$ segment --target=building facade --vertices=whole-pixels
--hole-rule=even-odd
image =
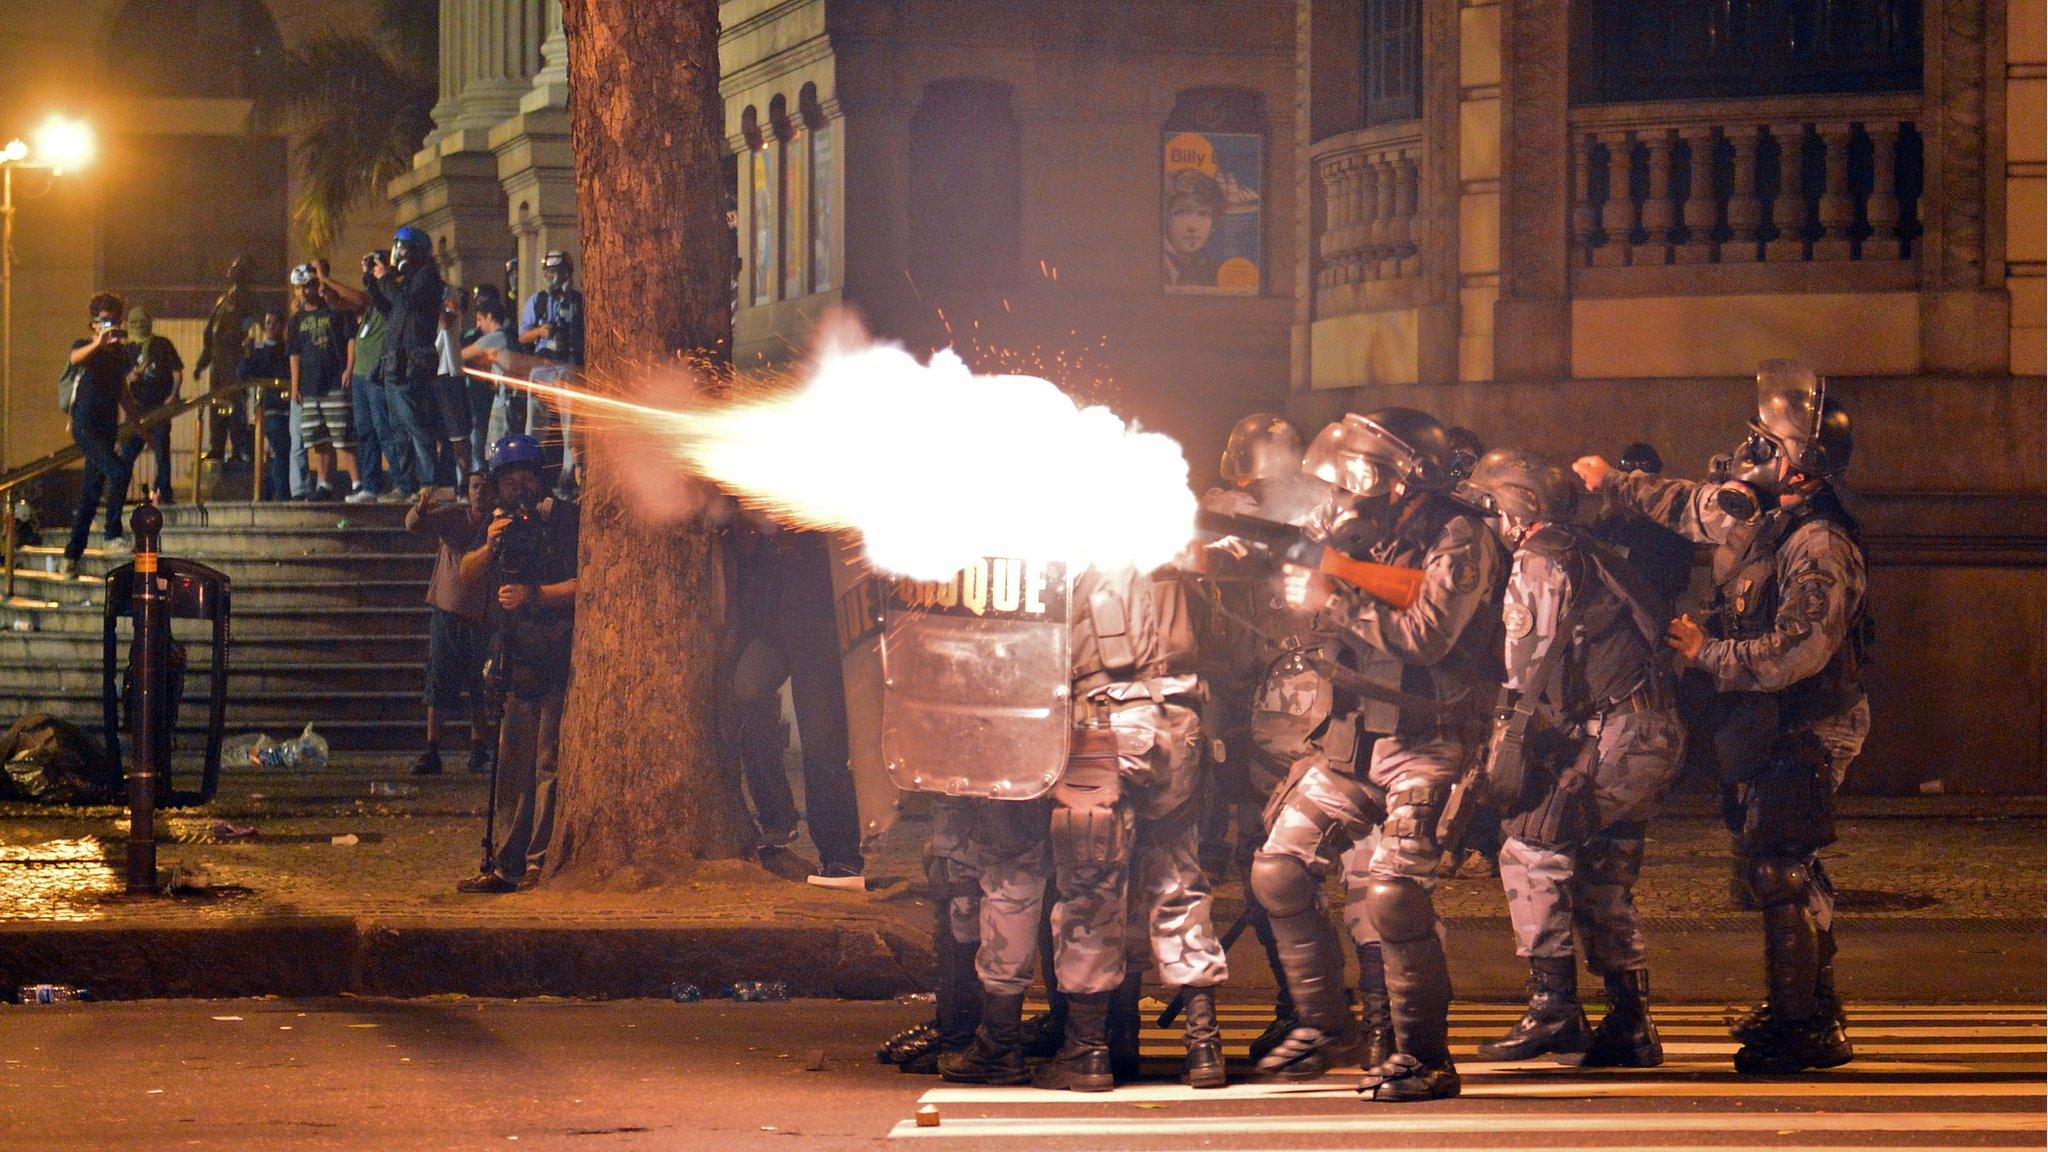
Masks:
[[[1854,413],[1858,445],[1847,488],[1868,532],[1879,640],[1871,688],[1877,721],[1857,784],[1895,792],[1941,777],[1952,791],[2039,791],[2043,769],[2043,26],[2039,0],[1760,0],[1724,6],[1676,0],[1301,0],[1296,9],[1300,202],[1291,408],[1311,425],[1344,410],[1407,403],[1476,429],[1488,443],[1519,443],[1568,457],[1650,439],[1681,476],[1738,441],[1754,395],[1746,377],[1760,359],[1788,355],[1814,364]]]

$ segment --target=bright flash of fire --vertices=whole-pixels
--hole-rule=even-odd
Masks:
[[[1019,375],[977,375],[949,350],[922,364],[900,347],[828,342],[800,387],[715,407],[665,410],[545,384],[492,376],[522,388],[573,401],[581,412],[595,406],[667,447],[679,465],[791,527],[858,531],[870,560],[878,569],[922,579],[944,579],[984,555],[1059,560],[1074,565],[1154,567],[1172,561],[1192,539],[1195,504],[1179,444],[1164,435],[1134,429],[1105,407],[1078,405],[1045,379]]]

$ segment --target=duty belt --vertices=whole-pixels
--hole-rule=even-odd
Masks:
[[[1578,726],[1585,735],[1597,736],[1604,726],[1605,719],[1611,716],[1669,709],[1675,705],[1671,693],[1660,684],[1653,680],[1643,682],[1626,695],[1611,698],[1596,707],[1590,716]]]

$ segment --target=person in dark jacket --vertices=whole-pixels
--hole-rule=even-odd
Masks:
[[[436,378],[439,362],[436,344],[445,285],[425,232],[407,225],[395,231],[389,261],[374,259],[363,283],[371,306],[386,316],[385,340],[378,371],[387,395],[395,438],[409,443],[421,486],[454,486],[453,469],[430,465],[440,457],[440,425]]]
[[[70,536],[64,554],[64,574],[76,576],[104,492],[106,550],[124,554],[128,549],[121,515],[131,475],[132,459],[120,452],[117,437],[121,403],[135,358],[122,325],[128,308],[119,295],[102,292],[90,300],[91,336],[72,343],[68,364],[77,369],[78,378],[70,415],[72,437],[84,454],[85,467]]]

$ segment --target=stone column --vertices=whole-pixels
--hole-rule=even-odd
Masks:
[[[1570,179],[1571,147],[1567,93],[1569,44],[1567,0],[1505,0],[1502,37],[1503,71],[1500,292],[1494,315],[1494,365],[1497,380],[1557,380],[1571,375],[1571,313],[1569,271]]]
[[[1925,190],[1920,204],[1923,224],[1921,326],[1923,367],[1928,372],[1997,373],[2009,369],[2009,310],[2003,263],[2003,221],[1994,217],[1987,174],[1993,139],[2003,140],[2003,123],[1994,124],[1986,99],[1988,78],[2004,72],[2004,4],[1996,0],[1928,0],[1924,12],[1924,75],[1921,123],[1925,147]]]
[[[580,230],[568,112],[567,51],[559,0],[518,0],[529,7],[541,35],[535,43],[535,69],[516,114],[499,124],[489,136],[520,266],[517,295],[522,300],[540,287],[540,259],[549,250],[563,250],[580,261]]]

